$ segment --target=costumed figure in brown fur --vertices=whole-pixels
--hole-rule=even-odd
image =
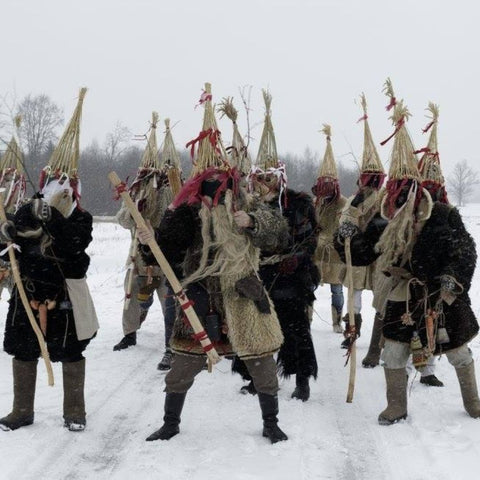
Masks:
[[[273,355],[278,351],[283,341],[281,329],[272,303],[257,274],[260,258],[260,248],[275,248],[286,239],[286,225],[271,210],[251,198],[239,185],[240,174],[228,164],[213,110],[210,84],[206,84],[201,99],[205,109],[203,127],[198,137],[187,144],[196,158],[191,176],[169,207],[159,227],[153,231],[157,241],[169,262],[176,272],[196,312],[218,354],[228,356],[236,354],[245,362],[258,391],[263,420],[263,435],[273,443],[288,439],[278,426],[278,383]],[[165,379],[164,425],[146,440],[167,440],[179,433],[180,416],[187,393],[197,375],[205,366],[206,356],[187,319],[179,308],[170,345],[174,354],[170,370]],[[144,245],[152,236],[152,232],[139,230],[139,238]],[[146,263],[153,262],[150,249],[143,246]]]
[[[86,425],[85,401],[84,397],[85,365],[84,350],[98,329],[97,317],[85,278],[90,260],[85,251],[92,239],[92,216],[80,206],[81,186],[78,174],[79,142],[79,128],[83,99],[86,91],[83,87],[72,118],[52,155],[48,166],[43,169],[40,181],[40,193],[30,202],[20,207],[11,220],[0,226],[1,242],[13,242],[20,247],[17,254],[20,273],[30,305],[44,335],[50,358],[54,362],[61,362],[63,375],[63,410],[64,426],[71,431],[83,431]],[[16,286],[12,293],[5,326],[4,350],[13,357],[14,402],[12,412],[0,420],[0,428],[13,430],[33,423],[37,368],[40,348]]]
[[[291,397],[307,402],[310,395],[309,379],[317,377],[318,367],[310,327],[310,312],[315,298],[314,291],[318,285],[318,271],[313,261],[313,256],[317,243],[315,233],[316,224],[314,207],[311,197],[302,192],[296,192],[287,188],[287,178],[285,165],[278,160],[275,138],[271,118],[271,95],[265,91],[263,93],[266,107],[265,122],[256,163],[249,177],[249,184],[256,197],[260,199],[273,211],[282,216],[288,224],[288,241],[286,245],[278,245],[274,248],[262,248],[260,276],[274,303],[285,340],[278,355],[277,360],[280,374],[286,379],[295,374],[296,386]],[[243,376],[244,380],[249,380],[248,374],[236,358],[232,368]],[[255,393],[255,382],[250,380],[249,384],[243,387],[243,392]]]
[[[466,230],[458,211],[450,206],[439,202],[434,203],[428,191],[422,187],[413,145],[405,126],[409,113],[403,102],[395,102],[392,119],[395,126],[393,147],[391,156],[389,178],[380,211],[370,222],[363,233],[353,223],[345,222],[339,229],[336,246],[343,256],[343,242],[347,236],[351,238],[352,262],[356,265],[367,265],[377,261],[377,278],[375,282],[374,299],[376,309],[384,315],[383,334],[385,341],[382,357],[386,381],[387,408],[379,414],[378,421],[381,425],[390,425],[407,417],[407,379],[406,366],[410,354],[415,368],[424,368],[430,355],[445,353],[449,361],[455,368],[459,382],[464,406],[468,414],[475,418],[480,417],[480,407],[473,359],[467,343],[478,333],[479,326],[471,307],[468,295],[477,258],[473,239]]]
[[[342,333],[343,329],[341,324],[342,314],[344,303],[343,286],[346,270],[345,264],[341,260],[333,245],[334,234],[338,228],[341,211],[345,208],[346,199],[340,192],[337,170],[331,144],[331,129],[329,125],[324,125],[323,130],[326,136],[327,142],[326,150],[321,164],[316,182],[311,191],[315,196],[315,208],[318,236],[314,259],[319,272],[321,285],[326,283],[330,285],[331,295],[331,305],[332,325],[334,333]]]

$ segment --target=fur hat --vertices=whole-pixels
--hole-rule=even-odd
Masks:
[[[23,154],[17,140],[17,132],[20,126],[21,120],[21,116],[15,116],[15,131],[8,145],[5,153],[0,162],[0,187],[5,188],[7,192],[4,200],[4,206],[7,213],[15,213],[18,208],[24,202],[26,190],[26,185],[23,160]]]
[[[204,106],[204,113],[202,130],[197,137],[186,144],[186,148],[190,147],[192,159],[194,163],[191,175],[192,178],[212,167],[221,170],[229,170],[230,166],[227,160],[227,154],[223,145],[217,123],[212,102],[211,83],[205,83],[205,88],[200,99],[199,104]],[[198,148],[195,156],[195,147],[198,143]]]
[[[321,161],[315,186],[311,189],[317,198],[326,197],[337,197],[340,192],[338,178],[338,174],[332,147],[331,142],[331,126],[324,123],[321,132],[325,134],[327,143],[323,160]]]
[[[374,142],[372,136],[368,121],[366,96],[362,93],[361,98],[361,103],[363,111],[363,116],[358,120],[364,122],[364,141],[361,170],[359,182],[361,186],[370,185],[373,177],[379,177],[379,181],[376,184],[378,189],[381,188],[385,175],[385,172]]]
[[[61,185],[67,181],[72,190],[77,205],[81,196],[80,181],[78,177],[78,163],[80,152],[79,144],[80,126],[83,102],[87,89],[81,87],[76,107],[71,119],[50,158],[48,165],[42,170],[40,178],[40,188],[42,192],[51,180],[57,180]]]
[[[219,106],[218,110],[221,114],[221,118],[226,115],[232,122],[233,126],[233,137],[231,146],[226,149],[229,151],[232,166],[237,168],[241,175],[245,176],[249,174],[251,169],[251,160],[246,146],[242,136],[239,131],[237,121],[238,111],[234,106],[232,97],[223,98]]]

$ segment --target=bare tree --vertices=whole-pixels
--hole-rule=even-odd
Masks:
[[[15,110],[16,98],[16,94],[15,92],[9,93],[0,96],[0,151],[5,149],[13,133],[14,125]]]
[[[46,149],[48,145],[56,140],[56,129],[63,124],[63,112],[61,108],[52,101],[48,95],[42,94],[34,96],[29,94],[22,100],[18,106],[17,111],[22,117],[22,123],[20,129],[20,136],[24,149],[28,155],[34,158],[38,158]]]
[[[117,121],[112,132],[108,133],[105,140],[104,145],[104,152],[108,162],[112,164],[117,161],[120,156],[125,152],[129,145],[129,141],[132,136],[131,131],[124,125],[119,121]]]
[[[463,206],[474,190],[474,186],[480,183],[478,175],[478,172],[474,171],[468,164],[467,160],[463,159],[455,164],[452,174],[448,178],[448,192],[454,197],[455,197],[459,206]]]

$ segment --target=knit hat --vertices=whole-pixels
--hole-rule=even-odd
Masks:
[[[180,191],[182,184],[181,173],[181,165],[180,156],[175,146],[170,127],[170,119],[166,118],[165,121],[165,136],[162,149],[160,166],[161,170],[167,174],[169,184],[173,194],[175,195]]]
[[[239,131],[237,122],[238,110],[233,106],[233,97],[227,97],[222,99],[222,101],[219,106],[218,110],[221,114],[221,118],[226,115],[232,122],[233,126],[233,137],[231,146],[226,149],[229,152],[232,166],[236,167],[242,176],[245,176],[249,174],[251,169],[251,160],[246,146],[242,136]]]
[[[87,89],[81,87],[76,107],[71,119],[51,156],[47,166],[42,170],[39,183],[40,185],[41,193],[45,194],[49,183],[55,181],[65,189],[69,187],[72,189],[75,200],[77,205],[81,197],[81,190],[80,181],[78,177],[78,163],[80,152],[79,144],[80,126],[83,102]],[[49,192],[54,188],[51,186],[48,190]]]
[[[321,132],[325,134],[327,143],[323,159],[321,161],[315,186],[311,189],[317,198],[326,197],[330,197],[337,198],[340,192],[338,178],[338,174],[332,147],[331,142],[331,126],[324,123]]]
[[[228,163],[228,155],[222,143],[215,116],[212,102],[211,83],[205,83],[205,88],[202,94],[198,105],[204,105],[204,114],[202,130],[196,138],[187,143],[186,147],[190,149],[194,167],[189,180],[185,183],[173,202],[173,208],[177,207],[183,203],[192,204],[203,202],[205,196],[213,195],[211,206],[216,206],[227,189],[232,189],[235,196],[238,192],[239,172]],[[214,179],[216,183],[210,182],[210,186],[215,185],[215,191],[208,194],[202,190],[206,182]],[[196,153],[195,148],[198,143],[198,148]]]
[[[359,182],[360,186],[364,186],[371,185],[374,178],[378,177],[378,182],[375,182],[375,188],[380,189],[385,177],[385,172],[381,161],[374,142],[372,136],[368,121],[367,104],[365,94],[362,93],[361,98],[361,103],[363,111],[363,116],[358,120],[364,122],[364,141],[361,170]]]
[[[6,195],[4,199],[4,206],[7,213],[15,213],[17,209],[21,206],[25,198],[26,188],[23,160],[23,154],[17,140],[17,133],[21,123],[21,116],[15,116],[15,131],[4,155],[0,161],[0,187],[6,188]]]

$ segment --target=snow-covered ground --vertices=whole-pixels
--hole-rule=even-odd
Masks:
[[[438,361],[437,376],[445,382],[445,388],[429,388],[419,384],[419,374],[409,382],[409,417],[405,422],[389,427],[377,425],[376,417],[386,404],[383,372],[380,367],[370,370],[358,368],[353,404],[345,403],[349,369],[344,367],[344,351],[339,348],[341,336],[331,331],[329,289],[325,286],[317,290],[316,312],[312,327],[319,365],[319,376],[312,386],[311,398],[306,404],[290,399],[295,380],[281,381],[280,400],[280,425],[290,437],[289,441],[273,445],[261,436],[261,418],[257,398],[238,394],[242,379],[231,374],[228,359],[219,363],[212,374],[202,371],[188,395],[182,418],[181,433],[168,442],[145,442],[145,437],[162,424],[164,374],[155,369],[163,351],[163,328],[161,311],[157,300],[139,334],[137,346],[121,352],[113,352],[112,347],[122,336],[121,324],[124,266],[129,241],[129,233],[113,223],[95,223],[94,240],[89,249],[92,261],[88,280],[102,327],[86,351],[87,363],[86,396],[88,419],[87,429],[82,433],[70,433],[63,428],[61,365],[54,364],[56,386],[48,387],[44,366],[40,362],[34,425],[12,432],[0,432],[0,479],[113,479],[264,480],[355,479],[424,480],[475,479],[480,455],[480,420],[472,420],[464,411],[454,370],[444,356]],[[9,413],[12,401],[11,357],[0,353],[0,415]],[[364,297],[362,337],[358,340],[358,364],[366,353],[374,312],[370,306],[371,294],[367,292]],[[480,245],[480,208],[478,204],[461,209],[467,227]],[[471,292],[475,314],[480,314],[480,279],[477,271]],[[2,332],[8,305],[5,292],[0,304],[0,328]],[[471,346],[480,373],[480,340],[475,338]]]

